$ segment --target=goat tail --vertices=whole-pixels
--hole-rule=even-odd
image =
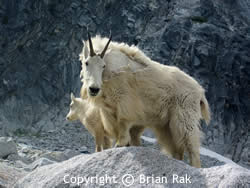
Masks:
[[[205,121],[207,125],[209,125],[211,117],[209,105],[207,100],[205,96],[206,95],[203,95],[200,101],[201,112],[202,116]]]

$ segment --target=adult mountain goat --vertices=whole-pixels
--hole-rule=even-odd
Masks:
[[[148,58],[144,53],[134,46],[129,46],[123,43],[111,42],[111,37],[109,39],[98,36],[91,39],[90,35],[88,34],[89,41],[84,42],[84,47],[80,57],[82,64],[82,69],[81,73],[83,84],[81,91],[81,97],[88,100],[93,104],[99,107],[103,123],[106,129],[112,129],[115,125],[119,130],[117,145],[124,146],[128,144],[130,139],[129,131],[134,125],[149,128],[153,130],[162,149],[174,158],[183,160],[184,151],[188,152],[191,165],[196,167],[200,167],[200,157],[199,150],[201,133],[199,129],[199,124],[201,119],[205,119],[207,125],[210,120],[209,106],[204,93],[204,89],[191,77],[176,67],[163,65],[156,62]]]

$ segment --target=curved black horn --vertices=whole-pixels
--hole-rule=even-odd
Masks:
[[[110,31],[109,41],[107,43],[100,56],[102,57],[100,58],[103,58],[105,54],[107,49],[108,49],[109,43],[111,42],[112,36],[111,32]]]
[[[88,36],[90,51],[90,55],[91,57],[96,55],[94,51],[92,42],[91,37],[89,32],[88,31]]]

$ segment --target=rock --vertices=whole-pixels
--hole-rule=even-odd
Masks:
[[[39,158],[39,159],[35,161],[31,164],[25,166],[22,168],[26,171],[32,171],[39,167],[55,163],[55,161],[50,160],[46,158]]]
[[[17,147],[15,143],[12,138],[4,137],[0,137],[0,158],[7,158],[8,156],[8,155],[12,154],[16,154],[17,152]]]
[[[13,163],[14,164],[9,164],[9,165],[14,167],[20,169],[27,171],[25,168],[26,168],[27,164],[28,163],[24,163],[24,162],[20,160],[18,160],[14,161],[15,162],[12,161],[10,162],[13,162]]]
[[[55,187],[59,188],[72,187],[125,187],[124,183],[131,184],[131,187],[163,187],[191,187],[195,188],[206,187],[250,187],[250,171],[240,167],[232,166],[228,164],[216,167],[200,169],[192,167],[180,161],[173,159],[171,159],[154,149],[138,147],[129,147],[127,148],[123,148],[111,149],[88,155],[80,155],[66,161],[42,167],[30,173],[15,184],[14,188],[31,188],[36,186],[38,181],[40,187],[45,187],[50,188]],[[149,180],[145,180],[147,176]]]
[[[40,157],[45,158],[46,158],[53,161],[60,162],[66,160],[75,156],[81,154],[80,152],[67,149],[68,150],[63,151],[65,152],[54,151],[48,152],[41,155]]]
[[[80,153],[82,152],[73,150],[67,149],[63,152],[65,156],[69,159],[77,155],[82,154]]]
[[[29,156],[21,156],[17,154],[10,154],[7,159],[7,160],[12,161],[21,161],[23,163],[28,164],[32,162],[30,158],[27,157]]]
[[[87,148],[86,146],[83,146],[79,148],[79,152],[82,153],[89,154],[90,153]]]
[[[41,155],[40,157],[45,158],[46,158],[53,161],[60,162],[68,159],[63,152],[55,151],[50,151],[52,152],[48,152]]]
[[[0,187],[3,188],[9,188],[13,187],[13,186],[18,180],[26,175],[26,172],[20,169],[19,169],[12,167],[9,166],[1,162],[0,165]]]
[[[226,163],[215,158],[209,157],[210,156],[200,155],[201,164],[202,168],[208,168],[212,167],[225,165]],[[189,161],[187,156],[185,159],[186,164],[189,164]]]

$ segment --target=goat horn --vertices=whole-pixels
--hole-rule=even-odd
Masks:
[[[109,43],[111,42],[112,36],[111,32],[110,31],[109,41],[107,43],[100,56],[102,57],[100,58],[103,58],[105,54],[107,49],[108,49]]]
[[[96,55],[94,51],[92,42],[91,37],[89,32],[88,31],[88,36],[90,51],[90,56],[92,57]]]

